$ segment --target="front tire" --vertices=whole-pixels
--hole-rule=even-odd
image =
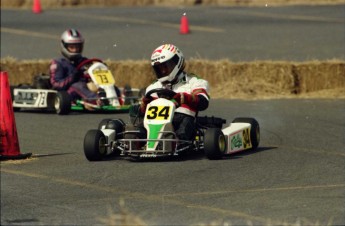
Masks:
[[[222,158],[225,153],[226,149],[226,144],[225,137],[221,129],[219,128],[210,128],[206,130],[204,137],[204,151],[207,158],[211,160],[217,160]]]
[[[89,130],[86,134],[84,140],[84,153],[86,158],[90,161],[99,161],[103,159],[106,155],[107,154],[106,139],[105,135],[99,130]]]
[[[60,91],[56,93],[56,95],[54,105],[55,110],[57,114],[61,115],[65,115],[69,113],[71,109],[71,98],[67,92],[65,91]]]
[[[104,119],[99,123],[98,128],[99,130],[104,129],[105,129],[108,122],[112,120],[110,119]]]

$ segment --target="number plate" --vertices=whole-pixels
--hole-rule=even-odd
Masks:
[[[38,97],[38,93],[27,91],[19,91],[15,96],[14,98],[15,102],[21,104],[25,103],[31,105],[33,105],[36,101]],[[45,97],[45,94],[43,94],[43,97]]]
[[[111,85],[115,84],[115,81],[113,76],[110,70],[104,70],[96,69],[91,72],[94,74],[94,77],[98,85]]]
[[[170,120],[171,116],[172,108],[169,106],[150,106],[147,110],[146,115],[146,119],[151,120]]]
[[[251,129],[247,128],[243,130],[242,135],[243,145],[244,149],[248,149],[253,147],[252,146],[250,138],[250,130]]]

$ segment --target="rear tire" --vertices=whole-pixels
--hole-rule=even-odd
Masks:
[[[106,156],[107,152],[107,147],[105,146],[106,142],[106,138],[104,134],[99,130],[89,130],[86,134],[84,140],[84,153],[86,158],[90,161],[99,161],[103,159]]]
[[[258,147],[260,140],[260,128],[259,124],[256,119],[252,118],[236,118],[231,122],[234,123],[247,123],[251,124],[250,137],[250,138],[252,145],[252,149],[254,150]]]
[[[69,113],[71,109],[71,98],[69,94],[65,91],[60,91],[56,93],[56,95],[54,105],[55,110],[57,114],[61,115],[65,115]]]
[[[204,151],[207,158],[211,160],[217,160],[222,158],[225,153],[226,149],[226,142],[225,137],[221,129],[219,128],[210,128],[206,130],[204,137]]]

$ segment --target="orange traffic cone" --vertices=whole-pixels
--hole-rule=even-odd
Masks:
[[[180,30],[180,34],[188,34],[189,32],[189,28],[188,19],[186,15],[186,14],[185,12],[181,18]]]
[[[2,72],[1,70],[0,77],[0,160],[18,159],[22,159],[30,157],[32,153],[24,154],[20,153],[18,137],[17,133],[15,120],[13,110],[12,102],[7,72]]]
[[[39,14],[40,12],[41,14],[42,9],[41,11],[41,7],[40,0],[34,0],[33,3],[33,5],[32,9],[33,13]]]

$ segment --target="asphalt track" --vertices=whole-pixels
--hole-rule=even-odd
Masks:
[[[272,7],[266,7],[236,8],[218,7],[167,8],[149,7],[141,7],[131,8],[121,7],[113,8],[73,9],[69,8],[63,9],[47,10],[40,14],[34,14],[29,10],[1,10],[1,57],[11,56],[20,59],[50,59],[59,56],[59,35],[70,26],[79,29],[86,39],[84,54],[90,57],[118,60],[130,59],[139,60],[143,59],[148,60],[153,50],[159,45],[165,43],[174,43],[182,49],[187,59],[192,58],[221,59],[225,58],[235,61],[270,60],[278,60],[301,61],[314,60],[345,59],[345,17],[345,5],[336,6],[306,6]],[[183,13],[187,13],[191,34],[183,36],[179,34],[180,19]]]
[[[238,225],[275,225],[299,223],[303,225],[345,225],[345,174],[345,154],[344,150],[345,112],[343,100],[329,100],[287,99],[246,101],[234,100],[213,100],[210,107],[203,115],[214,115],[225,118],[229,124],[233,118],[242,116],[255,117],[261,125],[261,142],[258,150],[240,153],[218,161],[210,161],[201,156],[195,156],[179,161],[149,162],[133,162],[116,159],[100,162],[88,163],[83,154],[83,139],[87,130],[97,127],[100,120],[106,118],[121,118],[128,121],[127,114],[89,114],[77,113],[65,116],[33,111],[17,112],[15,116],[22,154],[32,152],[35,157],[29,160],[1,162],[1,225],[110,225],[111,215],[126,211],[139,217],[149,225],[191,225],[195,224]],[[344,16],[343,7],[306,7],[213,9],[192,8],[187,11],[202,11],[203,15],[189,37],[176,34],[177,24],[173,30],[168,11],[161,14],[158,8],[132,9],[84,9],[74,10],[78,15],[88,13],[87,17],[74,17],[71,10],[49,10],[40,15],[33,15],[28,12],[1,10],[1,57],[11,54],[21,59],[44,58],[50,57],[52,46],[58,47],[56,34],[69,25],[85,30],[89,39],[106,38],[86,48],[104,53],[105,58],[112,56],[106,54],[109,50],[96,49],[109,40],[110,32],[121,33],[116,29],[127,24],[139,33],[127,40],[142,39],[151,40],[146,46],[140,47],[141,41],[131,43],[143,51],[134,57],[137,48],[130,48],[131,44],[120,45],[123,58],[140,59],[157,45],[157,33],[168,35],[193,53],[196,49],[208,49],[212,58],[216,58],[216,54],[223,56],[230,52],[241,60],[256,58],[303,60],[309,57],[320,59],[334,57],[344,59],[344,52],[338,49],[343,47]],[[221,12],[230,12],[224,20],[234,14],[238,23],[245,27],[236,27],[248,31],[248,50],[244,46],[227,44],[220,48],[220,39],[225,43],[229,38],[227,24],[221,27]],[[249,33],[275,24],[274,29],[285,26],[299,45],[295,50],[283,45],[279,52],[274,43],[288,43],[291,38],[281,34],[279,42],[274,36],[257,35],[253,38]],[[254,40],[261,44],[269,42],[271,46],[262,57],[250,53],[260,53],[261,45],[255,45]],[[205,45],[212,37],[219,37],[214,45]],[[315,28],[320,36],[307,37]],[[327,46],[321,45],[315,49],[315,42],[326,42]],[[145,17],[137,12],[151,12]],[[299,31],[307,31],[304,35],[298,36]],[[178,8],[174,11],[182,11],[187,9]],[[220,25],[214,27],[214,20]],[[174,12],[173,8],[164,10]]]

